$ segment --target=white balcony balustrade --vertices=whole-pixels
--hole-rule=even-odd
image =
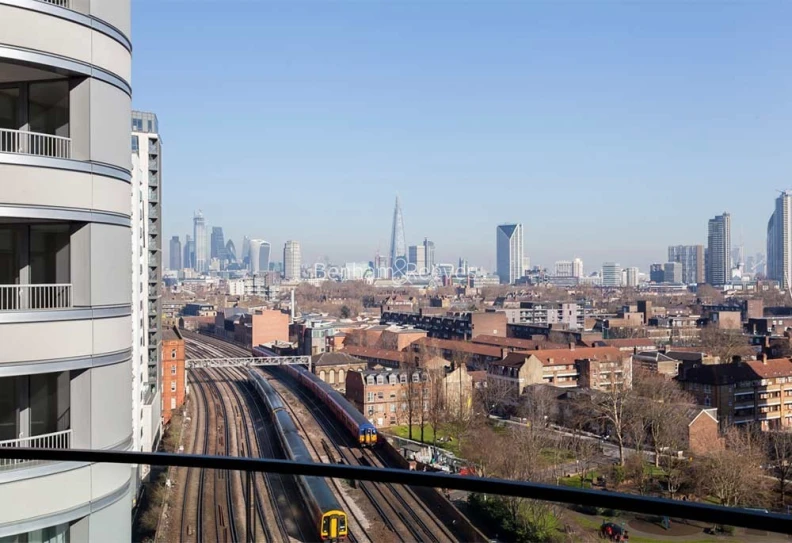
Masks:
[[[72,284],[24,284],[22,285],[0,285],[0,311],[48,310],[57,309],[67,309],[72,307]]]
[[[55,449],[69,449],[71,446],[71,441],[72,429],[52,433],[16,439],[0,441],[0,447],[5,448],[32,448]],[[0,459],[0,470],[5,469],[12,469],[16,467],[27,467],[31,465],[46,463],[43,461],[34,461],[14,459]]]
[[[63,159],[67,159],[71,158],[71,138],[20,130],[0,129],[0,153],[11,153],[32,155]]]
[[[65,8],[70,8],[70,0],[38,0],[44,3],[46,3]]]

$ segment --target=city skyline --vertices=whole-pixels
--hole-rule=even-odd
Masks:
[[[735,4],[714,13],[687,4],[586,6],[571,13],[565,7],[539,3],[459,6],[451,20],[438,4],[417,11],[408,5],[320,7],[308,14],[296,6],[280,10],[262,3],[238,3],[219,13],[209,5],[198,5],[185,26],[178,5],[142,3],[134,10],[138,45],[134,69],[136,106],[167,116],[171,193],[165,224],[165,235],[189,231],[184,218],[199,207],[237,243],[243,234],[260,236],[279,246],[290,238],[301,240],[306,258],[329,253],[337,261],[354,260],[377,250],[387,255],[389,226],[381,217],[395,193],[400,194],[410,233],[433,236],[442,261],[455,261],[460,255],[494,269],[490,228],[503,220],[549,225],[525,247],[534,262],[552,263],[574,253],[590,263],[614,260],[643,268],[662,258],[669,243],[706,244],[705,219],[728,209],[732,213],[735,242],[741,231],[747,255],[764,250],[769,193],[788,186],[789,139],[785,127],[792,123],[785,58],[778,54],[792,40],[781,22],[789,19],[792,6]],[[202,54],[214,58],[222,52],[204,41],[207,33],[218,31],[217,43],[234,50],[227,85],[211,96],[192,96]],[[218,139],[212,152],[224,161],[196,161],[196,150],[205,148],[204,133],[190,129],[199,110],[204,124],[244,135],[241,139]],[[276,50],[287,45],[289,55],[267,55],[268,73],[245,82],[238,73],[262,51]],[[227,115],[221,105],[231,100],[257,106],[246,116]],[[335,70],[314,58],[317,49],[334,59]],[[380,54],[400,69],[383,71]],[[555,222],[559,202],[564,202],[564,223]],[[734,85],[735,79],[761,82],[750,86]],[[279,202],[262,215],[261,202]],[[186,75],[172,73],[172,65],[183,65]],[[645,204],[650,204],[653,221],[645,221]],[[646,58],[672,58],[675,62],[646,62]],[[289,220],[296,209],[302,220]],[[196,53],[184,57],[182,46]],[[732,39],[737,28],[744,39]]]

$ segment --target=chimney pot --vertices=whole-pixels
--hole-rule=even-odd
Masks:
[[[575,344],[574,342],[570,342],[569,345],[570,350],[575,350]]]
[[[767,365],[767,354],[762,352],[761,359],[763,365]]]

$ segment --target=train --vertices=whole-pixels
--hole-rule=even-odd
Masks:
[[[298,487],[318,530],[320,540],[330,542],[344,542],[348,535],[348,527],[347,516],[323,478],[312,476],[296,476]],[[283,450],[289,460],[300,462],[314,462],[293,421],[286,409],[281,398],[268,381],[259,371],[254,368],[248,371],[249,381],[267,406]]]
[[[302,366],[296,365],[283,365],[282,369],[297,380],[300,384],[311,390],[316,397],[325,404],[342,424],[355,442],[361,447],[375,447],[379,441],[377,429],[365,416],[329,385]],[[253,356],[260,357],[267,357],[276,356],[274,352],[259,345],[252,350]]]

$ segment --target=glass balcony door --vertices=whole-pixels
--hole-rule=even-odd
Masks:
[[[61,432],[70,428],[70,372],[60,372],[25,376],[0,378],[0,441],[17,440]]]

